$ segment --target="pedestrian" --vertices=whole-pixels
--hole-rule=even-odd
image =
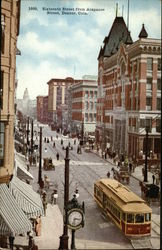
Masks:
[[[63,139],[61,139],[61,145],[63,145]]]
[[[10,249],[13,250],[14,242],[15,237],[11,235],[10,234],[9,239]]]
[[[107,176],[109,179],[110,175],[110,172],[108,171]]]
[[[132,163],[130,161],[129,166],[129,171],[132,172]]]
[[[59,153],[57,151],[56,157],[58,161],[59,159]]]
[[[55,148],[55,142],[53,142],[53,148]]]
[[[74,145],[76,145],[76,140],[74,138]]]
[[[154,185],[155,179],[155,175],[152,175],[153,183]]]
[[[27,171],[29,171],[30,167],[29,168],[29,163],[27,163]]]
[[[92,143],[92,151],[94,149],[94,145]]]
[[[51,135],[51,141],[53,141],[53,137]]]
[[[46,198],[46,192],[44,191],[42,195],[43,204],[44,212],[44,216],[46,216],[47,203]]]
[[[57,191],[58,190],[54,189],[51,195],[51,202],[52,206],[54,204],[56,204],[56,201],[58,197]]]

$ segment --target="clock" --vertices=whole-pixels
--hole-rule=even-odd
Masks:
[[[72,229],[76,229],[74,230],[78,229],[83,226],[83,213],[82,209],[76,208],[74,208],[68,211],[68,227]]]

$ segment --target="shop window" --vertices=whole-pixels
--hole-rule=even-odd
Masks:
[[[4,73],[5,72],[1,71],[1,76],[0,89],[0,109],[3,109],[3,93],[4,79]]]
[[[5,135],[5,126],[3,122],[0,122],[0,166],[1,168],[4,164],[4,149]]]
[[[147,70],[152,70],[153,68],[153,59],[151,58],[147,58]]]

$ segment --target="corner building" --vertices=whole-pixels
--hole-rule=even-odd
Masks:
[[[144,26],[143,25],[137,41],[133,42],[131,38],[130,33],[127,28],[122,17],[116,17],[109,34],[104,40],[104,45],[101,49],[98,58],[98,85],[99,95],[97,107],[97,115],[96,138],[103,150],[107,147],[119,154],[124,153],[133,158],[138,160],[140,153],[145,154],[145,144],[146,126],[149,130],[148,138],[148,153],[152,151],[154,158],[158,158],[160,153],[160,141],[161,99],[161,41],[158,39],[149,38]],[[119,26],[121,31],[119,34],[118,30]]]
[[[2,0],[1,3],[1,72],[0,95],[0,183],[8,183],[13,173],[14,163],[14,119],[15,113],[14,106],[15,90],[16,68],[16,59],[17,49],[16,45],[17,41],[17,37],[19,34],[20,10],[20,0],[14,0],[16,1],[8,0]]]

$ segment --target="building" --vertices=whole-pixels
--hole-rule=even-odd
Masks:
[[[69,100],[68,106],[69,122],[69,130],[72,132],[80,133],[82,129],[82,126],[84,126],[84,133],[88,135],[89,133],[92,134],[95,132],[96,122],[96,115],[97,93],[97,88],[98,90],[97,81],[97,77],[93,76],[84,76],[82,80],[79,82],[74,84],[69,87],[69,96],[68,100]]]
[[[37,121],[38,121],[44,124],[50,124],[52,121],[52,115],[48,110],[48,96],[37,96],[37,105],[36,103],[37,109]]]
[[[20,10],[20,0],[15,1],[7,0],[5,1],[1,1],[1,72],[0,95],[0,183],[8,183],[13,173],[14,163],[14,127],[15,105],[14,107],[15,93],[14,95],[16,76],[16,58],[17,50],[16,46],[17,38],[19,34]]]
[[[98,58],[98,92],[97,115],[96,138],[102,149],[110,148],[112,151],[116,151],[118,154],[123,153],[136,159],[140,158],[140,153],[145,154],[146,134],[146,127],[149,127],[149,140],[148,151],[153,154],[156,159],[159,155],[160,151],[160,143],[161,97],[161,40],[149,38],[144,25],[143,25],[137,41],[133,42],[129,32],[122,17],[116,17],[109,34],[104,40],[104,45],[100,50]]]
[[[28,89],[26,88],[23,95],[23,99],[18,99],[16,100],[17,106],[17,110],[21,111],[25,117],[29,116],[34,119],[35,119],[37,115],[36,112],[36,107],[37,103],[36,99],[31,100],[29,94]]]
[[[81,80],[76,80],[70,77],[66,77],[68,78],[62,79],[54,78],[47,82],[48,86],[48,110],[52,115],[52,117],[53,123],[56,127],[61,126],[62,122],[60,120],[62,116],[62,108],[66,110],[68,96],[68,87],[75,83],[79,82]],[[59,118],[58,115],[61,115]],[[57,123],[61,123],[60,125]],[[60,110],[57,110],[58,109]]]

